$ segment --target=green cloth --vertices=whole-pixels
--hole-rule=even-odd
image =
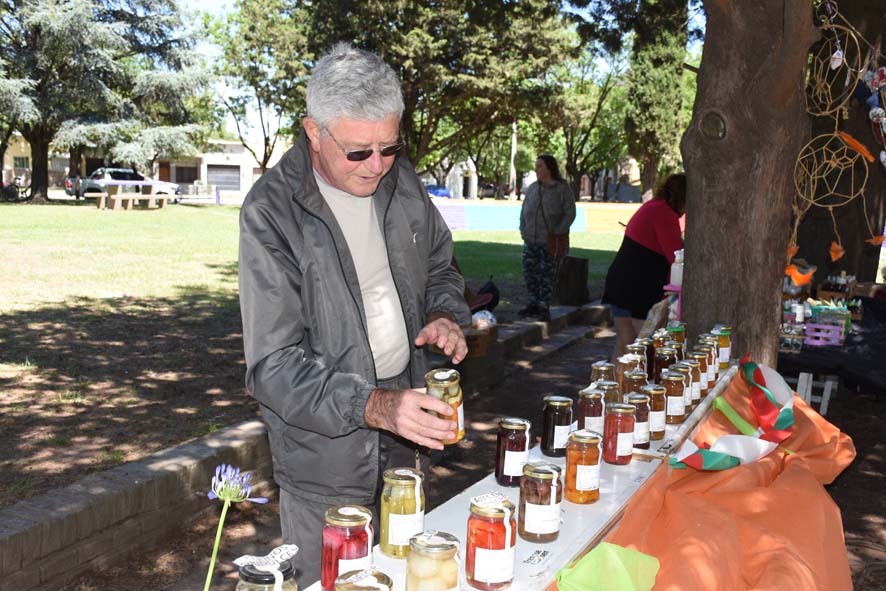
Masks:
[[[559,591],[649,591],[653,588],[660,563],[657,558],[613,544],[602,542],[570,568],[560,569],[556,578]]]

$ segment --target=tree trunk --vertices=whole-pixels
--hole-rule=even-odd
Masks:
[[[33,197],[33,202],[38,203],[48,201],[49,145],[54,133],[40,125],[23,130],[23,135],[30,145],[31,151],[31,189]]]
[[[654,191],[657,178],[659,158],[647,153],[643,158],[641,174],[642,201],[645,202],[651,199]]]
[[[781,291],[793,191],[793,171],[796,157],[810,131],[803,93],[808,50],[817,35],[812,19],[812,0],[751,1],[743,0],[705,0],[707,27],[692,121],[682,140],[681,147],[688,180],[686,238],[686,263],[683,286],[683,317],[693,335],[704,332],[720,321],[733,325],[733,352],[737,357],[751,351],[756,361],[775,366],[777,358],[777,340],[781,309]]]
[[[83,147],[81,146],[71,147],[69,151],[69,155],[68,176],[74,176],[78,177],[82,176],[81,164]]]

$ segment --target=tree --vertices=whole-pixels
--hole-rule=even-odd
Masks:
[[[34,84],[31,79],[11,79],[6,77],[3,61],[0,59],[0,169],[11,138],[18,125],[30,123],[38,116],[33,103],[30,99],[29,92],[33,90]]]

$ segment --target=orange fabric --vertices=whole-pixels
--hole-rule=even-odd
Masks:
[[[795,395],[794,400],[795,425],[793,434],[775,452],[755,463],[719,472],[706,472],[662,466],[630,502],[618,527],[608,536],[607,541],[656,556],[661,564],[654,591],[703,590],[848,590],[852,587],[840,512],[822,485],[831,482],[854,458],[855,450],[850,438],[840,432]],[[697,445],[710,444],[721,435],[738,433],[722,414],[713,410],[692,439]],[[725,390],[726,401],[752,424],[756,424],[749,406],[749,390],[741,377],[736,376]]]

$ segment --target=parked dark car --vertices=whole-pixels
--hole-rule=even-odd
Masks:
[[[448,188],[442,185],[431,184],[427,184],[425,187],[430,197],[441,197],[450,198],[452,197],[451,193]]]
[[[493,198],[497,198],[497,186],[495,183],[487,182],[483,182],[479,184],[478,191],[478,198],[481,199],[489,197]]]
[[[65,190],[67,194],[74,195],[78,198],[85,198],[88,193],[103,193],[107,191],[107,185],[109,181],[127,181],[128,185],[137,187],[139,191],[146,186],[152,186],[154,194],[165,194],[176,195],[180,194],[180,188],[178,184],[162,181],[157,181],[147,178],[131,169],[117,168],[99,168],[87,177],[80,179],[79,186],[75,191],[76,177],[66,177]]]

